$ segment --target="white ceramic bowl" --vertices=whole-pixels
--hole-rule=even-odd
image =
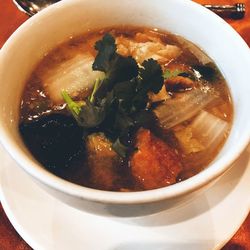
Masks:
[[[10,38],[1,50],[0,55],[0,84],[1,88],[0,109],[0,136],[2,144],[23,169],[36,181],[51,194],[72,206],[85,210],[110,215],[129,216],[144,215],[172,207],[189,199],[220,177],[237,158],[249,142],[250,134],[250,100],[249,96],[250,90],[249,78],[250,60],[249,48],[235,31],[221,19],[211,12],[196,3],[185,0],[124,0],[120,1],[114,0],[65,0],[50,7],[31,18],[20,27]],[[123,24],[150,27],[168,31],[180,35],[196,44],[201,48],[214,60],[226,79],[232,94],[234,109],[234,116],[232,129],[228,140],[220,153],[209,167],[195,176],[183,182],[167,187],[149,191],[125,193],[102,191],[83,187],[70,183],[51,174],[36,161],[25,147],[18,132],[18,122],[20,98],[26,81],[35,65],[39,62],[46,52],[71,36],[78,35],[90,29],[100,28]]]

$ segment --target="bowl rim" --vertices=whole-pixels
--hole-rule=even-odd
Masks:
[[[58,177],[31,161],[29,157],[23,153],[7,135],[0,123],[0,141],[4,147],[21,167],[29,174],[41,183],[61,192],[81,199],[103,203],[116,204],[136,204],[149,203],[172,198],[176,198],[199,189],[221,176],[234,162],[248,144],[250,139],[250,129],[244,132],[244,136],[241,137],[241,140],[237,141],[237,147],[230,156],[227,152],[227,157],[223,157],[210,165],[203,171],[188,179],[170,186],[145,191],[127,192],[119,192],[98,190],[78,185],[70,182]],[[202,6],[192,1],[178,0],[168,0],[171,1],[175,1],[180,3],[184,3],[192,8],[196,8],[205,15],[212,17],[210,18],[217,19],[218,25],[221,25],[226,32],[230,33],[241,46],[250,55],[249,48],[237,32],[228,24],[223,20]],[[23,30],[32,24],[33,20],[39,19],[39,18],[50,14],[54,10],[66,5],[71,5],[73,1],[66,1],[57,2],[57,3],[47,8],[29,19],[17,29],[4,45],[1,52],[7,50],[11,45],[11,43],[21,35]],[[232,125],[234,127],[234,121]]]

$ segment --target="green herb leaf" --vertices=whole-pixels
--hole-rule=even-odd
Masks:
[[[97,91],[96,96],[100,98],[104,97],[107,91],[111,91],[114,85],[119,82],[127,81],[138,75],[138,66],[136,61],[131,57],[124,57],[116,53],[116,48],[115,39],[109,34],[105,34],[102,40],[96,42],[95,47],[98,53],[92,66],[93,70],[97,70],[102,71],[106,73],[106,77],[105,78],[100,86]]]
[[[135,85],[135,90],[134,95],[130,96],[132,97],[131,105],[132,103],[131,110],[130,108],[132,114],[133,113],[137,112],[146,108],[148,101],[148,92],[150,91],[155,93],[156,94],[160,91],[163,85],[164,81],[163,77],[162,76],[162,71],[161,67],[156,60],[152,59],[151,59],[144,61],[142,64],[142,68],[139,69],[139,75],[137,78],[137,85]]]
[[[81,111],[82,107],[81,103],[74,102],[71,97],[70,97],[66,91],[62,91],[61,94],[63,98],[67,104],[67,106],[70,111],[76,120],[78,121],[78,117]]]
[[[119,138],[119,136],[113,144],[112,143],[112,148],[114,149],[117,154],[124,158],[126,157],[127,153],[127,151],[129,147],[125,145],[122,143],[121,142]]]
[[[126,57],[124,57],[118,54],[115,54],[114,59],[112,62],[112,67],[109,72],[108,76],[112,83],[113,82],[119,82],[126,81],[130,80],[138,75],[138,67],[137,63],[134,58],[130,57],[132,56]]]
[[[108,113],[113,101],[113,92],[109,92],[106,97],[102,99],[97,103],[92,103],[88,100],[86,101],[86,105],[83,106],[78,116],[78,121],[79,125],[85,128],[94,128],[100,125],[105,119]]]
[[[97,41],[95,45],[95,49],[99,52],[98,53],[93,64],[93,70],[96,70],[101,71],[107,73],[110,71],[111,65],[110,65],[114,56],[116,53],[116,48],[115,39],[109,34],[105,34],[102,39],[102,40]]]
[[[132,78],[137,76],[138,72],[138,67],[137,63],[134,58],[130,57],[124,57],[116,53],[116,48],[115,39],[108,33],[103,36],[102,40],[96,41],[95,48],[98,52],[92,67],[94,71],[95,70],[101,71],[106,73],[106,78],[108,78],[110,82],[118,82],[130,80]]]
[[[123,57],[117,54],[114,56],[114,60],[110,63],[111,67],[109,72],[107,72],[106,76],[96,94],[97,96],[102,97],[104,96],[106,92],[111,91],[116,84],[120,82],[128,81],[137,76],[138,74],[138,67],[136,61],[131,57]]]
[[[163,85],[164,81],[162,74],[163,74],[161,67],[156,60],[152,59],[147,59],[149,60],[145,60],[142,64],[142,66],[144,67],[140,68],[139,73],[141,80],[139,86],[140,90],[144,90],[142,91],[145,92],[151,91],[156,94],[160,91]]]
[[[90,128],[95,127],[101,124],[103,121],[105,117],[105,105],[101,106],[97,106],[93,105],[90,101],[87,101],[86,104],[82,108],[78,118],[79,122],[80,125],[85,128]]]
[[[165,80],[176,77],[180,75],[187,74],[185,73],[187,72],[183,71],[177,69],[172,71],[170,70],[166,70],[163,75],[163,76]]]
[[[97,90],[100,85],[101,81],[100,79],[96,79],[95,83],[94,84],[93,90],[89,98],[89,101],[92,103],[94,103],[95,99],[95,94]]]

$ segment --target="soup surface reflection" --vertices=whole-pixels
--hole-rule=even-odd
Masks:
[[[147,28],[121,27],[113,27],[86,33],[78,37],[71,37],[66,41],[47,53],[34,70],[28,80],[21,100],[19,129],[24,142],[37,161],[54,174],[76,184],[97,189],[115,191],[137,191],[154,189],[174,184],[191,177],[206,168],[216,156],[224,144],[230,130],[233,113],[229,90],[225,81],[215,64],[202,50],[183,38],[169,33]]]

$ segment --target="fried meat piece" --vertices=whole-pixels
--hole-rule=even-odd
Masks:
[[[137,134],[136,141],[136,146],[138,150],[132,155],[131,160],[131,170],[134,177],[146,190],[158,188],[170,185],[176,183],[176,179],[182,168],[180,160],[178,154],[172,149],[166,143],[160,139],[156,137],[148,130],[144,129],[140,129]]]

